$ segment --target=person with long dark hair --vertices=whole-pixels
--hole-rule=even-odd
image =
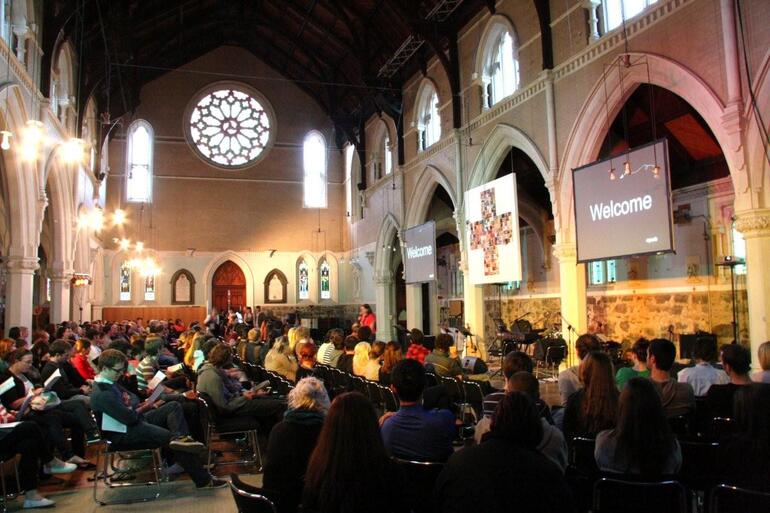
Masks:
[[[595,458],[599,467],[603,471],[654,476],[677,473],[681,465],[682,459],[680,446],[667,421],[660,397],[653,384],[646,378],[636,377],[629,380],[621,393],[616,428],[599,432],[596,438]]]
[[[539,412],[529,397],[522,392],[512,392],[500,400],[491,419],[490,431],[483,436],[481,444],[455,452],[449,459],[437,480],[434,490],[436,510],[445,513],[464,513],[472,511],[491,512],[516,511],[532,513],[553,513],[573,511],[571,494],[560,468],[536,449],[542,440],[543,430]]]
[[[569,445],[576,436],[594,438],[600,431],[614,427],[617,412],[619,391],[615,385],[613,367],[611,361],[605,353],[598,351],[592,351],[584,358],[580,366],[580,378],[584,387],[571,395],[568,400],[564,411],[563,432]]]
[[[397,468],[389,459],[380,435],[376,413],[369,400],[357,392],[340,394],[333,401],[315,447],[308,464],[302,502],[305,509],[325,513],[393,513],[405,511],[400,499],[401,485]]]
[[[725,483],[770,492],[770,434],[770,384],[756,383],[738,388],[734,396],[734,415],[737,425],[736,432],[733,437],[723,443],[720,455],[720,461]]]

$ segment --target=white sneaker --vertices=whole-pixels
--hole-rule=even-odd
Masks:
[[[36,500],[25,499],[23,505],[23,509],[44,508],[53,507],[55,504],[55,502],[47,498],[42,497]]]
[[[53,458],[50,462],[44,464],[43,469],[44,473],[49,474],[59,474],[70,473],[74,471],[78,468],[76,464],[72,463],[66,463],[61,460],[57,458]],[[33,506],[36,507],[44,507],[42,506]],[[31,501],[34,502],[39,502],[37,501]]]

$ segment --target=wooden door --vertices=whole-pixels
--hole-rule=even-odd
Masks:
[[[242,308],[246,306],[246,282],[244,273],[239,266],[232,261],[228,260],[219,266],[215,272],[212,281],[212,300],[213,306],[221,312],[226,312],[229,307]]]

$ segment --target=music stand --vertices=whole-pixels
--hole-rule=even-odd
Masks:
[[[734,343],[738,343],[738,335],[739,331],[737,311],[736,286],[735,283],[735,272],[734,270],[735,266],[745,264],[745,260],[742,258],[738,258],[728,255],[723,258],[722,262],[715,264],[718,266],[730,268],[731,288],[732,318],[733,334],[734,335],[733,339]]]

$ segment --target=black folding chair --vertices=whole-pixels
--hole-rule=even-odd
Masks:
[[[398,411],[399,407],[399,402],[393,391],[388,387],[380,385],[379,389],[383,399],[383,404],[385,411],[392,412]]]
[[[221,416],[211,398],[206,393],[198,393],[197,398],[201,423],[205,434],[205,441],[207,448],[207,463],[211,467],[213,453],[212,444],[215,439],[221,439],[223,435],[245,435],[252,452],[251,458],[234,461],[214,462],[214,466],[219,464],[236,465],[255,465],[260,473],[262,469],[262,458],[257,436],[259,424],[256,418],[243,416],[225,417]],[[223,453],[242,453],[242,450],[219,450]]]
[[[249,485],[240,480],[236,474],[231,474],[230,487],[238,513],[276,513],[277,509],[273,502],[265,495],[263,490]]]
[[[770,493],[766,492],[733,486],[725,484],[719,484],[712,489],[709,496],[708,507],[708,513],[767,513],[770,509]]]
[[[444,467],[444,463],[438,462],[424,462],[399,459],[395,457],[391,459],[398,465],[401,470],[405,482],[410,484],[402,490],[404,494],[409,510],[413,513],[430,513],[435,511],[432,494],[436,480]]]
[[[695,491],[706,492],[718,483],[720,473],[719,460],[720,444],[716,442],[709,442],[685,440],[679,440],[682,456],[682,464],[679,474],[679,478],[688,489]]]
[[[462,383],[465,402],[470,405],[474,414],[475,422],[477,422],[483,417],[483,408],[484,396],[482,392],[480,384],[477,382],[468,380],[464,380]]]
[[[654,512],[677,513],[687,513],[687,493],[683,485],[676,480],[656,481],[651,482],[638,480],[633,476],[622,476],[618,478],[600,478],[594,483],[593,513],[645,513]]]
[[[429,387],[436,386],[439,384],[439,380],[437,376],[434,372],[429,372],[427,370],[425,374],[426,378],[426,388]]]

